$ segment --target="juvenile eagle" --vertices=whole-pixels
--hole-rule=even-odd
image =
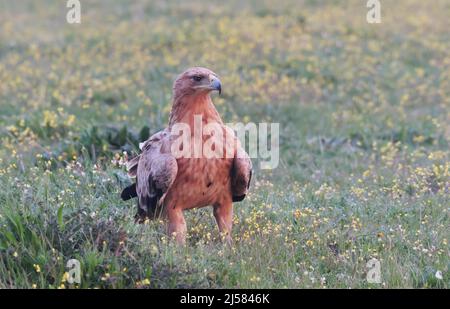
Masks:
[[[176,79],[173,86],[173,98],[168,127],[164,130],[157,133],[141,144],[141,154],[129,161],[127,166],[130,177],[136,177],[136,183],[122,191],[122,199],[127,200],[134,197],[138,198],[138,210],[136,216],[137,221],[141,222],[146,219],[161,215],[168,219],[168,233],[176,238],[177,243],[184,244],[187,230],[183,211],[189,209],[208,206],[213,206],[214,215],[220,231],[225,236],[227,241],[231,241],[231,236],[233,209],[232,202],[242,201],[248,192],[252,173],[252,164],[250,158],[240,144],[233,130],[225,126],[210,97],[212,90],[221,93],[221,82],[216,74],[207,68],[194,67],[187,70]],[[223,147],[223,157],[206,157],[198,154],[191,157],[174,155],[173,148],[174,143],[180,138],[180,133],[173,129],[180,124],[190,128],[190,139],[195,140],[197,119],[201,119],[201,123],[204,127],[210,124],[217,125],[222,134],[201,134],[200,140],[204,143],[216,147]],[[187,146],[182,143],[180,149]]]

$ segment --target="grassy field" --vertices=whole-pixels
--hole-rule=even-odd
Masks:
[[[366,2],[358,0],[246,1],[110,1],[90,0],[82,1],[82,22],[78,25],[67,24],[65,1],[0,1],[0,288],[379,288],[450,288],[449,108],[450,104],[450,2],[413,0],[382,1],[382,24],[376,25],[366,23]],[[210,207],[186,213],[189,235],[188,246],[179,248],[165,236],[163,222],[134,225],[135,203],[119,200],[120,190],[129,183],[123,166],[124,152],[137,153],[136,143],[165,126],[170,108],[172,82],[178,73],[196,64],[210,68],[222,76],[223,96],[213,98],[225,121],[280,122],[280,166],[272,171],[256,170],[250,196],[244,202],[235,204],[234,246],[222,246]],[[73,257],[81,261],[81,284],[68,284],[66,262]],[[367,283],[367,262],[372,258],[380,260],[382,284]]]

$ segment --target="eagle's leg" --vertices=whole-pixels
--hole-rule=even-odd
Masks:
[[[168,229],[168,233],[170,237],[175,237],[176,242],[181,245],[184,245],[186,241],[186,235],[187,231],[186,222],[183,213],[182,209],[177,207],[167,207]]]
[[[220,232],[225,241],[230,245],[232,241],[231,233],[232,229],[233,213],[233,206],[231,201],[225,201],[221,203],[214,206],[214,215]]]

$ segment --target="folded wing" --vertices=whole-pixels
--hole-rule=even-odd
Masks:
[[[137,157],[130,161],[128,167],[129,175],[136,178],[136,194],[138,198],[138,210],[137,219],[141,220],[147,217],[152,217],[157,214],[157,209],[162,203],[166,194],[175,180],[177,174],[178,168],[176,160],[170,152],[170,134],[166,131],[161,131],[152,136],[145,142],[141,144],[142,153]]]
[[[233,202],[238,202],[243,200],[247,196],[250,185],[252,174],[252,164],[251,160],[248,155],[242,147],[238,146],[235,157],[233,163],[231,174],[232,198]]]

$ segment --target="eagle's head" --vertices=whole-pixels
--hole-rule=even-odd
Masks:
[[[180,97],[188,95],[207,94],[213,91],[218,91],[220,95],[222,88],[221,82],[216,73],[208,69],[200,67],[194,67],[187,70],[178,76],[174,83],[173,87],[174,97]]]

